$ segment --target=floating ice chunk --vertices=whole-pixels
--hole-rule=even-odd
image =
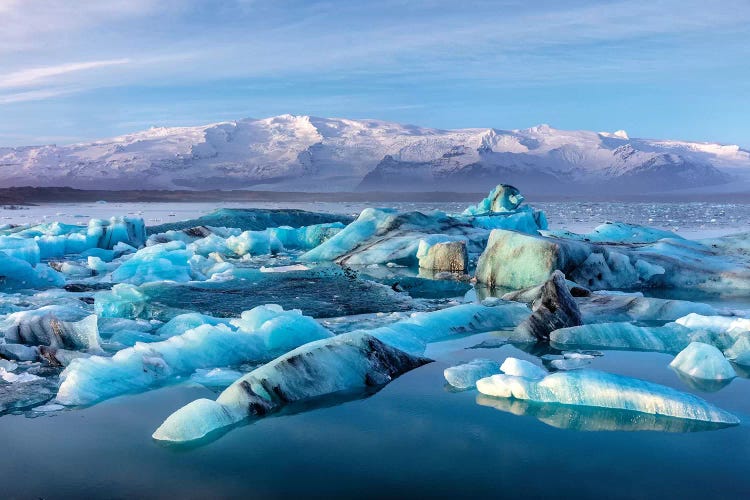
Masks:
[[[556,240],[504,230],[492,230],[486,249],[481,255],[477,264],[476,275],[478,281],[491,287],[498,286],[520,289],[534,286],[546,281],[555,269],[565,270],[576,267],[584,262],[590,254],[589,248],[583,242]]]
[[[197,369],[194,374],[190,377],[190,382],[212,388],[226,388],[244,375],[244,373],[234,370],[226,368],[214,368],[212,369]]]
[[[750,319],[733,317],[703,315],[699,313],[692,313],[675,320],[676,323],[692,329],[701,329],[717,333],[722,332],[732,333],[733,332],[750,332]]]
[[[96,248],[113,249],[118,243],[122,242],[134,247],[140,247],[144,245],[146,240],[146,234],[144,221],[140,218],[120,217],[113,217],[108,220],[104,220],[92,219],[89,223],[87,231],[87,236],[96,238]]]
[[[64,406],[57,404],[52,403],[50,404],[43,405],[33,408],[33,411],[39,413],[50,413],[62,410],[65,408]]]
[[[723,352],[729,360],[730,359],[737,364],[745,366],[750,366],[750,334],[740,334],[732,345]]]
[[[562,230],[550,231],[544,231],[543,234],[561,238],[573,239],[590,242],[605,243],[652,243],[664,239],[684,239],[675,233],[651,227],[637,225],[620,222],[606,222],[587,234],[577,234]]]
[[[95,294],[95,313],[101,317],[110,318],[136,318],[140,316],[145,309],[147,300],[146,296],[135,286],[127,284],[115,284],[110,291],[99,292]]]
[[[444,369],[444,376],[447,382],[452,386],[459,389],[465,389],[474,388],[477,380],[496,374],[501,373],[500,365],[495,361],[484,359],[475,359],[471,361]]]
[[[582,318],[577,304],[569,290],[563,273],[557,269],[542,286],[539,297],[533,303],[531,316],[522,322],[517,328],[518,332],[531,338],[542,340],[548,340],[551,332],[560,328],[582,325]]]
[[[438,271],[463,272],[468,268],[468,255],[465,241],[442,235],[436,235],[420,240],[417,255],[420,268]]]
[[[37,347],[18,344],[12,344],[0,343],[0,355],[5,358],[14,361],[36,361],[39,356],[39,351]]]
[[[739,418],[693,395],[675,390],[671,388],[634,378],[587,369],[557,372],[536,380],[510,375],[496,375],[477,381],[477,387],[480,392],[489,396],[526,400],[544,403],[555,403],[628,410],[708,422],[717,422],[729,424],[739,424]]]
[[[508,357],[503,363],[500,368],[503,373],[507,375],[517,376],[532,379],[544,378],[547,374],[547,371],[530,362],[512,357]]]
[[[226,245],[229,250],[238,256],[274,254],[284,250],[282,243],[269,229],[264,231],[246,231],[237,236],[231,236],[226,239]]]
[[[410,318],[382,327],[367,332],[373,336],[397,348],[416,355],[422,355],[427,344],[448,338],[455,335],[467,335],[515,327],[529,315],[529,310],[525,305],[505,302],[492,307],[476,304],[464,304],[428,313],[424,312],[414,313]]]
[[[395,220],[397,214],[396,210],[368,208],[363,210],[357,219],[340,232],[317,247],[302,255],[299,259],[305,262],[317,262],[332,261],[346,254],[354,249],[364,241],[375,235],[379,228],[387,226],[389,222]]]
[[[19,366],[17,364],[11,361],[4,359],[0,358],[0,368],[1,368],[8,372],[12,372],[16,370]]]
[[[340,232],[345,226],[340,222],[333,222],[335,223],[319,224],[295,228],[287,226],[283,226],[269,229],[270,234],[279,240],[285,249],[297,249],[308,250],[318,246]]]
[[[232,271],[235,267],[219,258],[212,257],[208,258],[195,254],[182,241],[173,241],[166,243],[158,244],[143,248],[112,272],[112,281],[138,285],[155,281],[188,282],[192,280],[206,281],[215,275]]]
[[[0,251],[10,257],[27,262],[33,266],[40,262],[40,247],[34,239],[23,238],[12,236],[0,236]]]
[[[198,313],[186,313],[176,316],[163,325],[158,328],[157,335],[163,339],[183,334],[187,331],[198,327],[204,325],[216,326],[221,324],[228,325],[231,319],[218,318]]]
[[[15,383],[22,384],[42,380],[42,377],[41,377],[25,372],[17,374],[6,370],[0,366],[0,379],[4,380],[5,382],[15,384]]]
[[[693,313],[716,316],[717,312],[712,306],[702,303],[679,300],[644,297],[640,295],[603,294],[597,292],[586,298],[579,298],[577,302],[585,323],[627,321],[674,321],[688,314]]]
[[[33,266],[26,261],[8,255],[0,250],[0,279],[3,279],[5,289],[12,288],[41,288],[60,287],[65,284],[65,279],[63,275],[49,267],[47,264],[39,264]]]
[[[670,364],[671,367],[691,377],[706,380],[714,380],[718,381],[727,380],[734,378],[736,374],[733,368],[719,349],[712,345],[696,342],[692,342],[674,358]]]
[[[591,324],[568,328],[559,329],[550,333],[550,342],[552,346],[565,348],[570,346],[581,347],[619,349],[665,352],[678,352],[688,345],[691,340],[692,330],[677,324],[672,323],[661,327],[643,327],[624,322],[622,323],[607,323]]]
[[[558,356],[554,355],[547,355],[541,357],[547,365],[557,370],[569,370],[578,369],[583,367],[589,365],[596,355],[577,352],[564,352],[563,354]],[[602,355],[599,352],[597,355]]]
[[[498,213],[490,215],[469,217],[465,219],[474,227],[488,230],[497,229],[511,230],[529,234],[537,234],[540,229],[546,229],[548,224],[544,212],[535,210],[529,207],[523,207],[514,212],[502,213]]]
[[[678,239],[663,239],[649,244],[616,244],[594,243],[562,238],[555,238],[495,229],[490,235],[488,243],[477,264],[476,277],[478,281],[491,287],[502,286],[516,289],[531,286],[544,280],[556,269],[563,271],[570,279],[591,289],[601,289],[647,287],[690,287],[706,289],[727,288],[750,289],[750,271],[747,264],[734,256],[722,254],[719,248],[708,247],[696,242]]]
[[[260,268],[260,272],[267,273],[279,273],[299,271],[308,271],[311,269],[303,264],[296,264],[292,265],[282,266],[269,267],[263,266]]]
[[[35,310],[21,311],[8,315],[0,324],[0,328],[6,340],[15,343],[49,346],[54,348],[100,350],[100,342],[96,315],[87,315],[79,310],[63,306],[45,306]]]
[[[169,243],[161,244],[143,248],[116,269],[112,274],[112,280],[121,283],[129,283],[137,285],[149,282],[166,280],[180,282],[186,282],[191,281],[190,269],[188,261],[192,255],[187,249],[183,242],[174,241]]]
[[[155,440],[175,442],[185,442],[199,439],[214,431],[255,415],[263,415],[284,404],[342,391],[382,386],[400,375],[430,361],[423,358],[413,356],[390,346],[363,332],[352,332],[304,345],[247,374],[221,393],[216,401],[196,400],[169,416],[153,435]]]
[[[439,235],[443,238],[466,241],[468,253],[477,253],[481,251],[489,235],[489,229],[473,225],[474,221],[472,217],[452,217],[442,212],[435,212],[428,214],[417,212],[398,213],[394,210],[368,208],[361,213],[357,220],[317,247],[303,254],[299,259],[305,262],[316,262],[335,261],[343,264],[368,266],[374,264],[393,263],[399,265],[416,265],[418,261],[419,242],[423,239]],[[513,229],[517,229],[516,224],[511,224]]]
[[[224,325],[203,325],[161,342],[149,343],[137,343],[134,347],[121,350],[110,358],[95,356],[84,359],[75,359],[62,374],[57,399],[61,404],[70,405],[88,404],[126,393],[146,390],[157,384],[166,382],[175,376],[193,373],[197,369],[265,361],[304,343],[333,335],[311,318],[302,315],[298,310],[284,311],[277,306],[258,306],[243,317],[242,328],[235,331]]]
[[[511,212],[517,209],[523,203],[524,198],[518,189],[512,186],[503,184],[499,184],[489,193],[488,197],[480,201],[477,205],[468,207],[463,213],[465,215],[479,215],[489,213],[502,213]]]

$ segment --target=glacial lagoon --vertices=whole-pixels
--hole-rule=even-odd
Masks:
[[[663,234],[646,231],[624,251],[635,264],[631,273],[615,266],[620,251],[606,249],[608,276],[598,279],[590,270],[596,250],[566,274],[580,285],[598,289],[586,297],[574,297],[584,325],[552,331],[548,341],[520,336],[518,324],[531,312],[520,295],[512,303],[500,299],[518,286],[491,287],[439,270],[419,269],[415,236],[421,230],[427,247],[465,240],[471,276],[499,219],[516,216],[518,207],[482,222],[456,224],[452,217],[430,219],[435,208],[461,218],[466,204],[394,204],[389,211],[369,213],[375,225],[416,210],[428,218],[410,216],[395,226],[401,233],[382,232],[364,248],[356,241],[332,258],[331,243],[367,205],[226,206],[225,217],[238,215],[230,209],[250,208],[239,231],[195,231],[217,207],[206,204],[101,204],[42,206],[2,211],[6,224],[67,223],[82,227],[55,226],[19,234],[18,228],[5,228],[6,249],[21,261],[35,251],[7,238],[36,240],[39,262],[53,262],[54,273],[39,273],[33,290],[7,279],[2,298],[5,343],[37,349],[25,362],[26,349],[5,349],[1,430],[8,458],[2,473],[5,497],[93,496],[270,497],[298,495],[371,497],[410,491],[419,496],[634,497],[744,497],[749,489],[749,367],[742,364],[744,331],[724,324],[750,315],[750,291],[745,289],[744,240],[712,244],[733,250],[707,259],[705,280],[686,287],[680,265],[655,258],[647,245],[682,249],[674,254],[695,266],[695,248],[684,242],[665,244]],[[498,397],[449,386],[443,370],[480,358],[502,364],[508,358],[525,359],[549,374],[589,370],[655,383],[695,409],[694,396],[726,418],[700,420],[623,409]],[[549,230],[589,234],[607,220],[644,225],[691,239],[719,237],[750,230],[747,206],[712,204],[594,204],[536,203],[504,230],[535,232],[534,210],[545,212]],[[194,401],[233,400],[221,393],[238,378],[254,372],[281,379],[267,409],[209,430],[208,435],[182,442],[159,439],[158,429]],[[355,357],[348,363],[303,364],[342,375],[340,383],[324,388],[304,377],[293,380],[284,353],[297,347],[303,360],[318,356],[304,346],[313,341],[326,347],[348,335],[357,346],[364,331],[366,355],[393,361],[388,345],[418,360],[384,375],[394,364],[367,365],[363,385],[346,371],[356,366],[362,349],[344,352]],[[698,380],[669,366],[690,341],[713,344],[737,376],[726,381]],[[631,325],[632,338],[605,328],[592,337],[585,328],[609,322]],[[23,312],[58,306],[50,328]],[[119,351],[132,353],[116,377],[107,359]],[[301,215],[297,222],[275,211],[293,208],[337,217]],[[320,226],[314,231],[269,230],[251,225]],[[486,276],[504,276],[502,265],[485,257]],[[80,323],[95,313],[98,339]],[[239,315],[265,304],[279,304],[282,309]],[[599,235],[624,227],[632,239],[639,229],[614,225]],[[245,331],[251,338],[234,345],[232,336]],[[615,294],[600,283],[626,283]],[[137,218],[145,219],[145,233],[138,240]],[[694,313],[711,320],[697,328]],[[560,233],[549,237],[576,240]],[[91,354],[102,360],[91,366]]]

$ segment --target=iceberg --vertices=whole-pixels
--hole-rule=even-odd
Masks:
[[[644,327],[625,322],[591,324],[555,330],[550,335],[550,345],[555,348],[566,349],[577,347],[597,349],[617,349],[676,353],[683,349],[691,342],[693,330],[678,324],[671,323],[661,327]]]
[[[39,348],[32,346],[28,346],[20,344],[16,344],[0,343],[0,356],[6,359],[14,361],[36,361],[39,357]]]
[[[0,251],[0,282],[3,282],[6,289],[26,289],[33,288],[40,289],[63,286],[65,282],[64,276],[47,265],[42,263],[33,266],[25,260],[19,259]]]
[[[467,389],[474,388],[477,380],[496,374],[502,373],[500,366],[496,361],[485,359],[475,359],[468,362],[444,369],[444,376],[447,382],[452,386],[458,389]]]
[[[715,308],[707,304],[681,300],[645,297],[641,294],[616,295],[612,294],[602,294],[598,292],[590,296],[577,299],[584,323],[636,321],[674,321],[687,315],[693,313],[710,316],[719,314]]]
[[[91,219],[87,226],[82,226],[63,224],[56,222],[18,228],[9,235],[10,239],[25,241],[31,253],[26,255],[33,258],[29,262],[33,264],[41,259],[58,258],[68,254],[79,254],[92,249],[112,250],[119,244],[126,244],[132,247],[142,246],[145,242],[145,225],[141,218],[113,217],[109,220]],[[0,251],[5,245],[6,236],[0,236]],[[36,262],[33,263],[34,253]]]
[[[677,353],[683,350],[692,342],[699,342],[712,345],[724,352],[728,359],[736,360],[744,351],[743,344],[750,341],[750,332],[747,328],[749,321],[743,318],[720,316],[704,316],[692,313],[662,326],[641,326],[626,322],[598,323],[559,329],[550,334],[550,344],[556,348],[584,347],[610,349],[620,349]]]
[[[437,235],[420,240],[417,255],[419,268],[436,271],[461,272],[467,271],[468,266],[468,254],[466,248],[466,242],[462,240],[455,241],[450,238]]]
[[[539,297],[533,303],[531,316],[522,322],[517,328],[517,332],[530,338],[542,340],[548,340],[551,332],[561,328],[582,325],[582,318],[577,304],[570,292],[563,273],[559,271],[554,271],[549,279],[542,286]]]
[[[287,311],[276,305],[258,306],[243,314],[243,318],[235,322],[236,330],[222,324],[216,325],[206,324],[160,342],[148,343],[137,343],[131,348],[123,349],[111,357],[95,356],[73,360],[60,376],[61,382],[57,396],[57,402],[64,405],[79,405],[90,404],[122,394],[143,391],[167,382],[177,376],[191,374],[198,369],[237,365],[242,363],[267,361],[293,348],[314,340],[329,337],[333,335],[312,319],[295,310]]]
[[[49,382],[44,379],[34,379],[21,384],[11,383],[0,383],[0,415],[7,412],[24,410],[42,405],[46,403],[54,397],[54,393]]]
[[[591,253],[585,244],[574,241],[556,240],[539,236],[533,236],[516,232],[496,229],[491,232],[486,248],[479,258],[476,270],[477,281],[490,287],[506,287],[514,289],[521,289],[535,286],[546,281],[555,270],[562,270],[565,274],[583,263]]]
[[[160,441],[179,442],[193,441],[204,437],[211,432],[239,422],[250,416],[261,416],[285,404],[334,393],[384,385],[404,373],[429,362],[427,359],[411,355],[388,345],[364,332],[352,332],[328,339],[324,339],[302,346],[244,376],[220,394],[216,401],[205,399],[196,400],[169,416],[153,434],[153,438]]]
[[[241,421],[250,416],[262,416],[289,403],[335,393],[383,386],[398,376],[431,361],[423,357],[426,344],[456,335],[465,335],[514,326],[528,314],[528,309],[520,304],[509,303],[492,307],[468,304],[428,313],[417,313],[408,319],[375,329],[354,331],[305,344],[254,370],[231,385],[214,401],[203,399],[194,401],[171,415],[156,431],[152,437],[160,441],[185,442],[199,439],[214,431]]]
[[[543,378],[547,375],[547,371],[528,361],[508,356],[500,367],[502,372],[507,375],[527,378],[532,379],[539,379]]]
[[[518,189],[512,186],[503,184],[499,184],[492,190],[486,198],[480,201],[477,205],[468,207],[463,213],[463,215],[480,215],[490,213],[503,213],[512,212],[518,209],[525,199]]]
[[[112,274],[112,281],[120,283],[128,283],[138,285],[149,282],[167,280],[181,282],[191,281],[189,261],[193,254],[186,250],[186,245],[182,242],[175,241],[143,248],[116,269]]]
[[[281,252],[284,248],[280,240],[270,231],[246,231],[237,236],[231,236],[226,239],[226,245],[229,250],[238,256],[274,254]]]
[[[738,336],[735,342],[728,348],[724,352],[725,356],[736,364],[746,366],[750,366],[750,333],[746,333]]]
[[[481,393],[489,396],[527,400],[535,402],[618,409],[707,422],[730,424],[739,424],[739,418],[693,395],[657,384],[629,377],[587,369],[551,373],[540,380],[504,374],[492,376],[478,381],[477,388]]]
[[[34,239],[28,239],[15,236],[0,236],[0,252],[9,257],[26,262],[33,266],[40,263],[40,247]]]
[[[82,311],[63,306],[57,306],[49,305],[38,309],[13,313],[0,322],[0,329],[6,341],[13,343],[77,350],[101,351],[96,314],[89,315]]]
[[[97,315],[103,318],[127,318],[132,319],[137,318],[145,311],[147,299],[146,295],[140,291],[138,287],[128,284],[117,284],[107,291],[97,292],[94,297],[94,308]]]
[[[491,232],[486,248],[480,256],[475,273],[478,282],[490,287],[527,288],[544,281],[556,270],[560,270],[573,281],[592,290],[610,289],[669,288],[692,287],[707,290],[734,288],[744,290],[750,288],[750,269],[746,260],[721,251],[721,246],[707,246],[697,242],[674,238],[641,244],[625,243],[594,243],[581,240],[521,233],[502,229],[496,229]]]
[[[298,228],[304,226],[323,224],[338,223],[349,224],[353,219],[348,215],[320,213],[294,209],[235,209],[223,208],[215,211],[210,214],[194,219],[148,227],[148,234],[156,234],[171,231],[179,231],[200,226],[205,226],[213,228],[235,228],[244,231],[252,230],[256,231],[274,227],[287,226]]]
[[[732,366],[719,349],[715,346],[699,342],[692,342],[674,358],[670,364],[671,367],[685,375],[698,379],[714,381],[718,381],[731,380],[737,376]]]

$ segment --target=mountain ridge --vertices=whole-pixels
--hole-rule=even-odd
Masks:
[[[502,181],[517,184],[526,192],[544,192],[557,189],[580,191],[608,188],[616,192],[662,191],[725,184],[750,174],[750,153],[736,145],[632,138],[624,131],[608,132],[572,131],[556,129],[544,124],[526,129],[475,128],[447,130],[376,120],[358,120],[281,114],[274,117],[223,122],[193,127],[157,127],[112,138],[61,146],[52,145],[0,148],[0,187],[25,186],[68,186],[81,189],[244,189],[307,191],[391,190],[396,191],[481,191]]]

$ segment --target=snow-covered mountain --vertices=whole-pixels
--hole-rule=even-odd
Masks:
[[[604,188],[614,192],[651,192],[723,184],[750,175],[750,153],[738,146],[629,138],[623,130],[613,133],[557,130],[545,125],[523,130],[469,129],[443,130],[371,120],[328,119],[305,116],[283,115],[264,119],[248,119],[196,127],[157,128],[100,141],[62,146],[0,148],[0,187],[21,186],[64,186],[105,189],[236,189],[245,188],[302,191],[390,190],[397,191],[483,191],[500,182],[513,183],[526,192],[548,192],[566,190],[577,193]]]

